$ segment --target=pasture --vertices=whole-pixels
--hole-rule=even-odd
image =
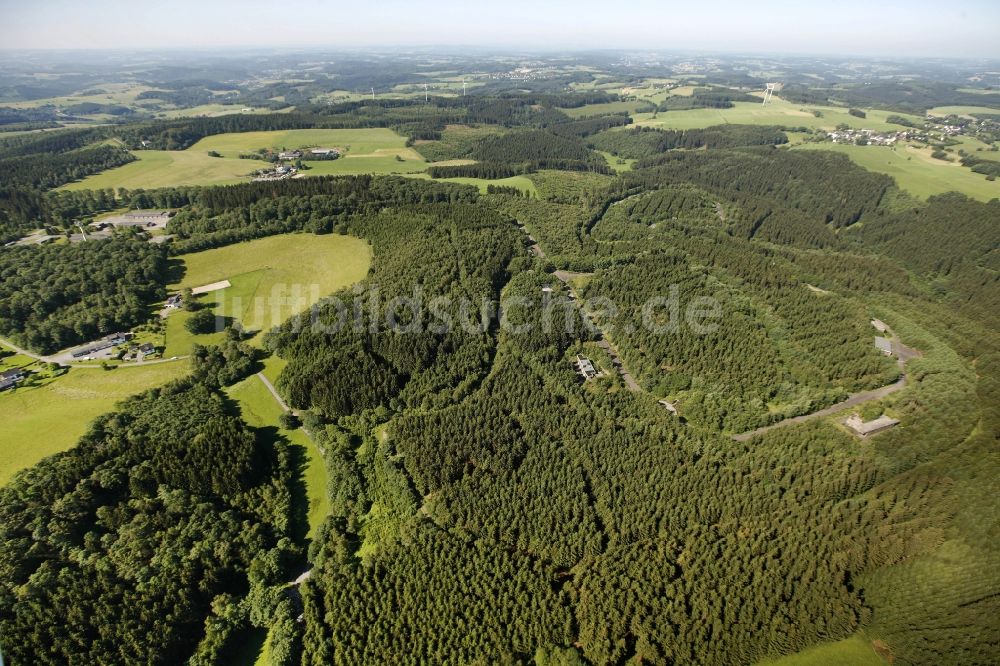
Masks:
[[[367,243],[355,237],[339,235],[283,234],[189,254],[178,257],[184,266],[184,278],[168,287],[173,291],[228,279],[231,283],[230,288],[205,294],[200,300],[219,314],[237,320],[249,331],[266,330],[309,308],[320,299],[365,277],[371,261],[371,249]],[[183,326],[192,313],[176,310],[166,318],[165,357],[188,354],[193,343],[210,344],[221,338],[220,333],[193,335]]]
[[[655,114],[643,113],[634,115],[635,125],[657,127],[663,129],[694,129],[723,124],[748,124],[773,125],[814,129],[832,130],[839,124],[844,123],[854,128],[881,130],[899,130],[903,127],[886,122],[886,118],[891,115],[906,117],[915,122],[922,122],[921,118],[907,114],[878,110],[866,110],[867,118],[858,118],[849,114],[847,108],[792,103],[775,96],[766,106],[756,102],[735,102],[731,109],[695,109],[666,111]]]
[[[114,188],[149,188],[191,185],[229,184],[247,181],[251,172],[270,166],[266,162],[254,159],[239,159],[240,154],[252,153],[262,148],[276,150],[315,147],[334,147],[342,150],[341,159],[326,161],[308,161],[302,175],[411,173],[425,170],[429,164],[414,150],[406,146],[406,139],[391,130],[383,128],[360,129],[313,129],[232,133],[206,137],[184,151],[162,151],[154,150],[134,151],[138,161],[90,176],[80,181],[63,186],[67,190]],[[216,151],[222,157],[210,157],[209,151]]]
[[[929,196],[949,191],[957,191],[984,202],[1000,196],[1000,181],[989,182],[984,175],[976,173],[956,162],[948,162],[932,158],[927,150],[906,146],[889,147],[823,143],[807,143],[796,145],[793,149],[830,150],[846,154],[857,164],[869,170],[886,174],[895,178],[898,186],[916,196],[925,199]]]
[[[116,403],[136,394],[186,375],[190,365],[184,360],[173,362],[155,363],[105,370],[97,368],[72,368],[66,374],[43,382],[36,386],[25,386],[0,393],[0,413],[4,426],[0,439],[0,485],[5,484],[17,471],[32,466],[45,457],[72,447],[87,430],[93,418],[113,410]]]

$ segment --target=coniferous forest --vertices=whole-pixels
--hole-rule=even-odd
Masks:
[[[147,322],[166,295],[171,259],[278,234],[351,235],[370,243],[373,263],[365,279],[248,342],[239,327],[191,353],[189,376],[130,399],[94,421],[75,447],[44,459],[0,489],[0,646],[8,664],[232,664],[251,633],[266,631],[268,664],[748,664],[859,635],[900,664],[992,664],[1000,657],[1000,492],[999,205],[950,193],[921,200],[903,193],[891,177],[871,172],[832,152],[788,149],[785,129],[732,124],[700,130],[629,129],[629,115],[615,111],[571,118],[567,109],[610,101],[608,95],[526,91],[513,95],[327,104],[292,113],[164,120],[12,137],[0,142],[0,165],[32,164],[0,189],[0,231],[13,237],[38,222],[59,229],[117,208],[172,208],[168,242],[156,245],[124,232],[96,242],[7,247],[0,250],[0,335],[43,354]],[[215,133],[335,127],[393,127],[427,154],[475,162],[435,167],[425,180],[387,175],[324,176],[207,187],[52,191],[75,177],[126,162],[137,145],[176,151]],[[295,506],[303,466],[285,440],[248,424],[225,388],[257,372],[268,354],[282,362],[276,388],[323,457],[329,513],[309,540]],[[901,421],[897,427],[863,440],[829,417],[739,436],[897,382],[905,374],[905,386],[867,406]],[[883,319],[915,355],[903,367],[873,346],[872,318]],[[692,303],[715,303],[709,329],[669,324],[669,297],[686,313]],[[663,109],[726,108],[746,97],[709,88]],[[443,182],[442,177],[505,178],[530,178],[534,191]],[[592,359],[600,374],[584,382],[573,365],[578,355]],[[386,309],[356,308],[344,327],[339,304],[376,301]],[[416,292],[426,307],[393,309]],[[635,162],[616,172],[602,153]],[[458,123],[478,128],[455,140]]]

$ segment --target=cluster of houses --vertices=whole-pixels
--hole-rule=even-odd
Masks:
[[[273,168],[261,170],[255,172],[252,178],[253,182],[260,182],[284,180],[295,176],[297,172],[296,168],[292,166],[283,165],[279,165]]]
[[[852,144],[863,143],[869,145],[893,146],[899,141],[913,140],[918,141],[927,141],[929,136],[925,133],[909,130],[894,132],[880,132],[869,129],[839,129],[826,134],[828,139],[833,143]]]

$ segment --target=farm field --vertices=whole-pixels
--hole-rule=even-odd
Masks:
[[[903,129],[899,126],[885,121],[889,115],[898,115],[917,122],[922,121],[918,116],[879,110],[866,110],[867,118],[858,118],[848,114],[848,108],[797,104],[775,97],[766,106],[753,102],[735,102],[732,109],[696,109],[659,112],[654,119],[652,113],[634,114],[635,125],[656,127],[667,129],[691,129],[723,124],[757,124],[832,130],[841,122],[856,128],[879,130]],[[822,113],[821,118],[814,115],[813,110]]]
[[[35,464],[43,458],[71,447],[87,430],[91,421],[98,416],[111,411],[116,403],[131,396],[181,377],[189,373],[189,364],[183,361],[118,368],[110,371],[94,368],[73,368],[67,373],[35,387],[24,387],[0,393],[0,416],[5,424],[0,446],[0,485],[6,484],[15,472]]]
[[[280,150],[319,146],[340,148],[345,152],[339,160],[307,162],[309,169],[304,171],[305,175],[384,173],[402,173],[422,171],[429,166],[417,152],[405,145],[405,138],[388,129],[380,128],[361,129],[314,129],[220,134],[204,138],[184,151],[135,151],[138,161],[91,176],[61,188],[70,190],[113,188],[122,187],[131,189],[190,185],[231,184],[245,181],[251,172],[266,167],[267,163],[257,160],[239,159],[239,155],[265,148]],[[222,157],[209,157],[208,151],[217,151]]]
[[[958,191],[983,202],[1000,196],[1000,181],[987,181],[985,176],[971,171],[955,162],[946,162],[931,158],[927,152],[911,147],[862,146],[826,143],[805,143],[794,147],[794,149],[825,149],[847,154],[854,162],[867,169],[892,176],[900,187],[921,198],[949,191]]]
[[[821,644],[784,657],[757,662],[757,666],[884,666],[885,662],[874,650],[862,635],[856,635],[840,641]]]
[[[320,299],[365,277],[371,260],[371,248],[362,240],[349,236],[337,235],[283,234],[181,256],[185,269],[181,282],[168,286],[173,291],[228,279],[232,283],[229,288],[204,295],[200,301],[213,306],[219,315],[236,318],[248,331],[267,330],[309,307]],[[183,325],[192,313],[177,310],[167,317],[164,356],[186,355],[194,343],[207,344],[216,343],[222,334],[193,335]]]
[[[241,182],[261,163],[254,160],[244,160],[233,158],[210,158],[205,151],[195,151],[193,147],[184,151],[166,151],[150,150],[133,152],[138,160],[88,177],[83,180],[67,184],[59,189],[68,190],[119,188],[133,189],[166,187],[183,185],[230,184]]]

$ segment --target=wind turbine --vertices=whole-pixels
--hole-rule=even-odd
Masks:
[[[429,84],[425,83],[423,85],[425,93],[425,103],[429,102],[428,101],[428,85]]]
[[[375,92],[373,86],[371,89],[372,97],[372,99],[375,100]]]
[[[466,96],[466,81],[463,77],[463,97]]]
[[[766,83],[765,88],[762,104],[763,107],[773,96],[773,93],[777,84],[775,83]]]

